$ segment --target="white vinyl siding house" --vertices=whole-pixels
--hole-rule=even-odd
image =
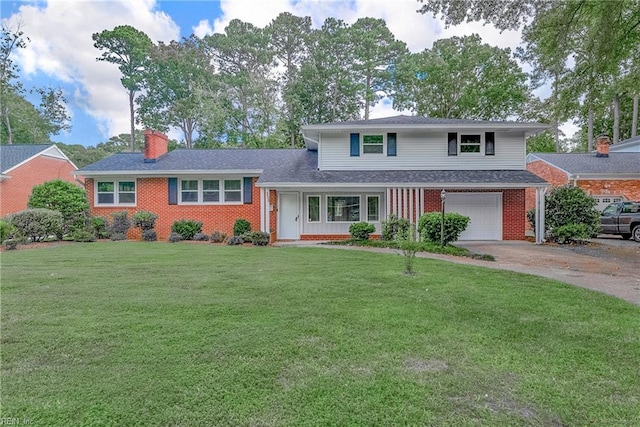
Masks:
[[[388,155],[388,133],[381,131],[367,131],[360,134],[360,150],[357,156],[353,155],[351,147],[352,132],[322,134],[319,150],[318,166],[320,170],[463,170],[471,169],[482,170],[521,170],[525,169],[525,148],[523,132],[495,132],[494,154],[486,154],[486,132],[482,130],[464,130],[458,132],[457,155],[451,157],[448,153],[448,132],[395,132],[396,155]],[[364,152],[362,138],[368,135],[383,135],[382,152],[374,154]],[[479,137],[478,152],[464,152],[462,136],[475,136]]]

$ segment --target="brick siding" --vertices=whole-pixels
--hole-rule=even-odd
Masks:
[[[159,240],[166,240],[171,232],[171,226],[175,221],[185,219],[203,221],[203,233],[210,234],[214,231],[219,231],[232,236],[235,220],[241,218],[249,220],[252,230],[256,231],[260,230],[260,190],[254,185],[257,178],[253,178],[252,195],[252,203],[248,204],[228,205],[168,205],[168,178],[137,178],[137,207],[100,207],[93,206],[94,196],[94,179],[86,179],[86,188],[91,206],[91,216],[103,216],[110,220],[110,213],[127,210],[130,216],[137,211],[149,211],[158,215],[155,228]],[[131,239],[140,239],[140,230],[132,228],[127,237]]]
[[[55,179],[59,179],[80,185],[71,173],[76,170],[69,161],[62,159],[41,155],[34,158],[28,162],[12,170],[7,174],[11,177],[0,182],[0,216],[18,212],[27,208],[28,200],[32,192],[33,187]]]

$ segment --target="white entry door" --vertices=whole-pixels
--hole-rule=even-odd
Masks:
[[[502,240],[502,193],[447,193],[445,207],[446,212],[455,212],[461,214],[470,218],[470,222],[467,228],[460,236],[459,240]]]
[[[299,218],[300,220],[299,210],[298,193],[288,193],[279,193],[278,212],[278,239],[283,239],[287,240],[292,239],[294,240],[299,238]]]

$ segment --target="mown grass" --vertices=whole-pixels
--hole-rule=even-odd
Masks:
[[[2,417],[29,419],[32,425],[586,425],[640,425],[640,308],[615,298],[536,277],[416,258],[416,276],[403,275],[403,256],[321,248],[259,248],[180,243],[99,242],[2,253]]]

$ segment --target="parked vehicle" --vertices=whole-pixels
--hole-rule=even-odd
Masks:
[[[603,210],[600,219],[601,232],[604,234],[613,234],[622,236],[622,238],[627,239],[633,238],[635,241],[640,242],[640,202],[620,202],[610,204]]]

